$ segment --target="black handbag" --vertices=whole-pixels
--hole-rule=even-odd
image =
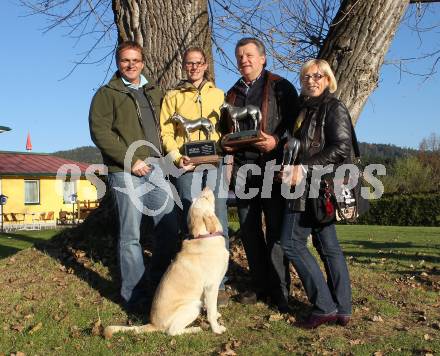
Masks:
[[[354,160],[351,164],[356,165],[358,173],[354,176],[349,176],[342,182],[333,181],[333,193],[336,211],[336,220],[343,221],[351,223],[356,221],[358,217],[369,211],[369,204],[368,200],[363,198],[361,194],[361,188],[365,185],[365,181],[363,177],[363,171],[360,162],[360,152],[356,136],[353,125],[351,126],[352,136],[352,142],[354,153]],[[347,188],[347,183],[354,178],[356,184],[350,189]],[[336,196],[334,186],[339,183],[340,185],[337,190],[339,197]]]
[[[362,169],[360,166],[360,151],[353,125],[351,125],[352,141],[354,156],[354,162],[350,163],[356,165],[358,174],[354,176],[347,176],[340,180],[332,179],[323,179],[321,182],[318,197],[309,199],[310,209],[312,219],[315,224],[326,225],[333,223],[335,221],[355,222],[358,217],[367,212],[369,208],[369,204],[368,200],[364,199],[361,194],[361,190],[364,181]],[[319,147],[321,139],[321,131],[323,123],[322,122],[315,127],[315,132],[312,144],[312,147]],[[353,188],[349,189],[349,183],[353,178],[356,183]],[[337,187],[336,191],[338,195],[337,197],[335,193],[335,186]]]

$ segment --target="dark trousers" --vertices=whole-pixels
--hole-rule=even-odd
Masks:
[[[281,228],[285,203],[280,193],[277,191],[272,194],[271,198],[261,198],[260,194],[253,198],[249,199],[237,199],[238,217],[239,215],[241,237],[247,258],[254,288],[256,293],[261,296],[270,296],[273,302],[279,305],[286,305],[289,293],[290,281],[290,277],[288,269],[288,262],[283,253],[280,243]],[[266,228],[266,235],[264,235],[262,227],[262,212],[264,213]]]
[[[346,262],[342,251],[337,239],[335,225],[321,226],[313,226],[307,218],[307,213],[290,211],[286,208],[281,239],[282,247],[287,257],[293,264],[301,280],[309,300],[313,306],[313,314],[325,315],[335,313],[342,315],[351,315],[352,308],[350,278]],[[316,260],[307,247],[307,238],[311,233],[313,238],[313,244],[324,264],[327,277],[327,282]]]

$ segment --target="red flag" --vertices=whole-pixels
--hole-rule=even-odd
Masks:
[[[26,149],[27,151],[31,151],[32,149],[32,145],[31,140],[30,133],[28,133],[26,143]]]

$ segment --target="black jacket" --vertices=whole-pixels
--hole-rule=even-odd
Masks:
[[[352,124],[350,115],[345,105],[333,95],[327,92],[323,92],[319,105],[313,106],[302,105],[301,110],[305,110],[305,115],[300,128],[293,135],[300,140],[300,148],[296,164],[303,164],[308,169],[307,176],[307,182],[304,193],[300,198],[289,200],[289,206],[292,210],[305,211],[305,203],[309,193],[311,176],[315,165],[320,165],[325,166],[330,164],[334,164],[334,170],[338,165],[352,162],[353,151],[352,138]],[[321,130],[319,144],[317,147],[313,147],[312,142],[316,141],[315,130]]]

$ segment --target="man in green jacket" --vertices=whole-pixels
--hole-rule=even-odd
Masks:
[[[158,164],[154,163],[154,157],[160,158],[162,152],[158,116],[162,95],[160,89],[148,78],[143,75],[144,58],[141,46],[135,42],[129,41],[120,44],[116,52],[117,71],[109,82],[98,90],[92,101],[89,118],[89,122],[92,140],[100,150],[109,171],[108,182],[116,204],[119,220],[119,242],[118,249],[121,278],[121,295],[128,311],[135,312],[145,307],[147,295],[151,296],[176,251],[178,236],[177,220],[174,202],[170,194],[169,184]],[[151,264],[150,273],[146,273],[140,241],[140,228],[143,214],[153,221],[154,232],[154,249]],[[150,282],[150,291],[144,288]]]

